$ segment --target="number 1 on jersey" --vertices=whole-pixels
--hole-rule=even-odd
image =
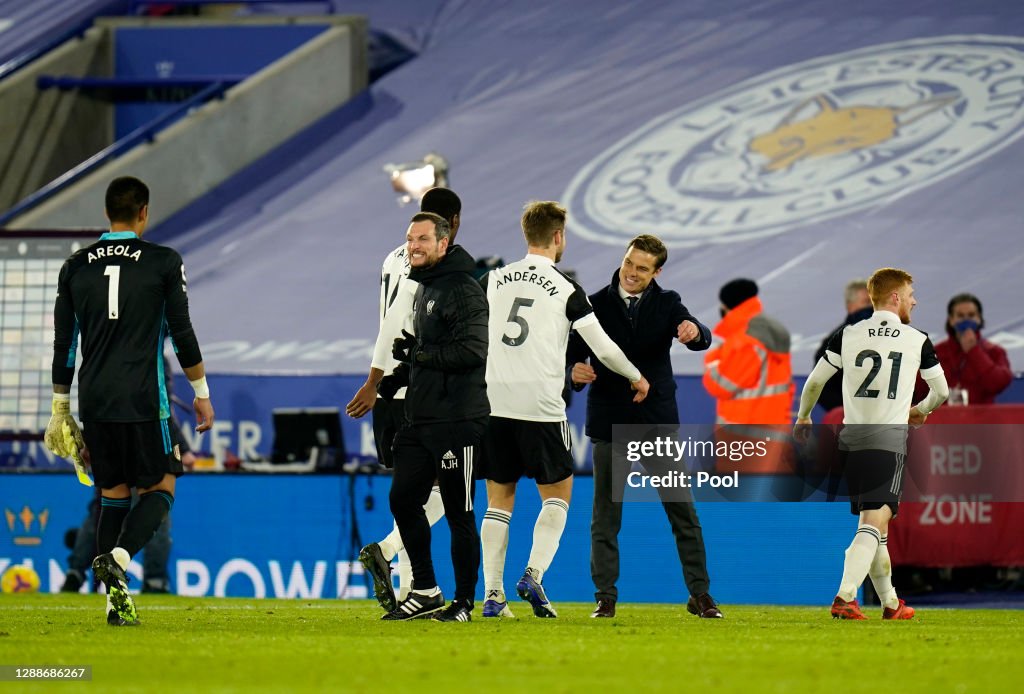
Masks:
[[[105,266],[104,275],[108,276],[108,319],[116,320],[119,316],[118,311],[119,285],[120,273],[120,266],[114,265]]]

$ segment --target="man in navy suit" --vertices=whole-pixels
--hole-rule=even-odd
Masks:
[[[597,605],[592,617],[614,617],[617,598],[616,582],[619,575],[618,535],[622,517],[622,502],[612,501],[622,495],[628,470],[612,464],[612,424],[679,424],[679,415],[675,397],[676,385],[669,353],[675,339],[695,352],[709,349],[712,331],[688,312],[677,292],[661,288],[655,280],[667,259],[667,249],[661,240],[651,235],[639,235],[630,242],[621,265],[611,279],[611,283],[589,297],[602,328],[650,381],[649,395],[642,403],[635,403],[629,382],[596,360],[583,341],[574,334],[567,353],[576,390],[589,383],[586,431],[594,446],[594,499],[591,529],[592,537],[591,570]],[[673,531],[689,592],[688,611],[703,618],[719,618],[723,616],[710,594],[702,530],[692,501],[662,501]]]

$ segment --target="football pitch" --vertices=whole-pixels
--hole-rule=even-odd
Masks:
[[[1015,690],[1023,676],[1024,611],[923,609],[912,622],[882,622],[875,607],[868,622],[832,621],[825,607],[724,606],[725,620],[700,620],[686,613],[684,606],[620,604],[617,619],[591,620],[589,604],[560,603],[558,620],[535,619],[525,603],[510,603],[520,619],[495,621],[475,617],[473,623],[382,622],[376,602],[215,599],[144,595],[137,599],[142,626],[116,629],[104,624],[101,596],[36,594],[0,596],[0,665],[92,666],[92,682],[0,683],[0,690],[43,691],[89,688],[123,691],[306,691],[543,692],[684,691],[787,692],[990,692]]]

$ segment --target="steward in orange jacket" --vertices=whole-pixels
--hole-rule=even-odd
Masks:
[[[780,322],[763,314],[756,283],[747,279],[736,279],[724,285],[720,292],[723,318],[712,332],[724,341],[706,354],[703,382],[706,389],[717,401],[717,425],[729,425],[727,431],[719,430],[718,440],[728,439],[771,440],[769,455],[745,459],[741,464],[726,463],[728,469],[750,472],[783,472],[789,457],[789,427],[795,389],[792,379],[789,332]]]

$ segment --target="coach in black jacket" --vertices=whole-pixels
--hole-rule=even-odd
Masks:
[[[663,289],[654,281],[667,258],[667,249],[657,236],[641,235],[632,240],[620,266],[608,286],[589,297],[602,327],[651,383],[646,400],[635,405],[629,383],[595,359],[579,336],[572,336],[568,354],[575,389],[591,383],[588,399],[586,433],[592,439],[594,451],[594,499],[591,529],[592,537],[591,570],[597,604],[593,617],[614,617],[619,567],[618,535],[622,517],[622,503],[612,501],[616,496],[621,497],[628,471],[612,465],[612,424],[679,424],[675,382],[669,353],[675,339],[694,351],[707,350],[711,343],[711,331],[687,311],[677,292]],[[710,594],[702,532],[693,502],[667,502],[662,502],[671,525],[690,595],[688,610],[702,617],[722,617]]]
[[[394,356],[407,367],[396,369],[397,379],[408,372],[408,389],[406,395],[406,426],[395,436],[393,447],[395,466],[389,502],[412,566],[413,582],[410,595],[383,619],[404,620],[432,613],[441,621],[470,621],[480,562],[480,543],[473,510],[474,482],[473,467],[490,411],[486,393],[485,373],[488,335],[488,308],[485,294],[473,277],[474,261],[460,246],[448,246],[450,229],[446,220],[432,213],[419,213],[412,218],[407,237],[411,270],[409,279],[418,283],[413,318],[415,337],[407,334],[395,341]],[[451,550],[456,582],[454,600],[447,608],[436,581],[431,558],[430,528],[423,509],[435,479],[439,485],[452,538]]]

